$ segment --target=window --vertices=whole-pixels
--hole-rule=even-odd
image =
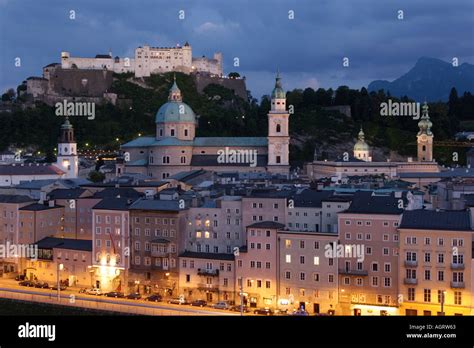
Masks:
[[[445,254],[442,253],[438,254],[438,263],[442,263],[440,264],[444,263],[444,255]]]
[[[377,272],[378,270],[378,264],[377,262],[373,262],[372,265],[372,270],[373,272]]]
[[[389,248],[383,248],[383,254],[384,256],[388,256],[389,254]]]
[[[408,288],[408,301],[415,301],[415,288]]]
[[[387,287],[391,287],[391,278],[389,277],[385,277],[384,280],[384,286]]]
[[[424,302],[431,302],[431,289],[424,289]]]
[[[454,294],[454,303],[457,305],[461,305],[462,303],[462,293],[459,291],[455,291]]]
[[[383,241],[389,241],[389,235],[388,234],[384,234],[383,237]]]
[[[285,242],[285,248],[289,249],[290,247],[291,249],[291,240],[286,239]]]
[[[430,245],[431,243],[431,238],[427,237],[425,237],[424,245],[425,244],[426,245]]]
[[[314,244],[314,249],[318,250],[320,246],[319,241],[315,241]]]
[[[300,264],[304,264],[305,262],[305,257],[304,256],[300,256]]]
[[[319,257],[318,256],[314,256],[313,261],[314,265],[319,265]]]
[[[391,264],[389,263],[385,263],[384,266],[384,271],[387,273],[391,272]]]
[[[271,287],[271,282],[267,280],[266,282],[265,280],[265,287],[268,289],[272,288]]]
[[[289,254],[287,254],[285,258],[286,259],[286,263],[291,263],[291,255]]]
[[[438,271],[438,281],[444,281],[444,271]]]
[[[426,280],[431,280],[431,272],[430,270],[426,270],[424,271],[425,279]]]
[[[378,278],[377,276],[373,276],[372,279],[372,286],[374,287],[378,287]]]
[[[444,246],[444,239],[442,238],[438,238],[437,245],[440,246]]]
[[[303,281],[305,280],[305,272],[300,272],[300,280]]]
[[[333,283],[334,281],[334,275],[332,274],[328,274],[328,281],[329,283]]]
[[[285,279],[291,279],[291,272],[290,271],[286,271],[285,274]]]
[[[428,252],[427,251],[424,255],[424,261],[427,263],[431,262],[431,254]]]
[[[313,277],[314,281],[319,282],[320,277],[319,273],[314,273]]]

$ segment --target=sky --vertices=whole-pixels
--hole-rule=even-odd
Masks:
[[[422,55],[450,61],[455,57],[462,63],[474,63],[474,0],[228,0],[23,0],[0,0],[0,91],[15,87],[29,76],[41,76],[43,66],[60,60],[60,51],[69,51],[72,56],[91,57],[111,51],[114,56],[133,57],[135,47],[147,44],[153,46],[174,46],[188,41],[193,49],[193,56],[212,56],[215,51],[223,52],[225,73],[236,71],[246,77],[247,87],[255,98],[270,93],[273,87],[276,69],[280,70],[285,90],[297,88],[336,88],[341,85],[360,88],[377,79],[392,80],[407,72]],[[240,67],[233,66],[234,58],[239,58]],[[349,58],[349,67],[343,66],[343,58]],[[15,58],[21,58],[21,66],[15,66]],[[70,19],[70,10],[75,11],[75,19]],[[180,11],[184,11],[184,19],[179,19]],[[402,10],[404,19],[399,19]]]

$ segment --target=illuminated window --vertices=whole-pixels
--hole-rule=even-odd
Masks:
[[[292,255],[288,254],[286,256],[286,263],[291,263],[291,256]]]

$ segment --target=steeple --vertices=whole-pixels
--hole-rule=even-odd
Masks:
[[[278,68],[277,73],[275,80],[275,86],[272,92],[271,98],[274,99],[286,99],[286,95],[282,87],[281,79],[279,70]]]
[[[64,122],[61,126],[60,131],[59,143],[75,143],[74,130],[72,125],[69,120],[68,116],[67,115]]]
[[[427,135],[432,135],[431,129],[432,125],[432,122],[430,121],[429,112],[428,113],[429,108],[427,102],[425,101],[422,107],[422,115],[420,120],[418,123],[419,130],[418,135],[426,134]]]
[[[370,149],[369,145],[365,142],[365,134],[361,126],[360,130],[358,134],[358,140],[354,146],[353,153],[354,153],[354,157],[361,160],[370,162],[372,159],[370,155]]]
[[[182,95],[180,90],[176,82],[176,76],[174,73],[174,81],[172,87],[170,88],[168,100],[172,102],[182,102]]]

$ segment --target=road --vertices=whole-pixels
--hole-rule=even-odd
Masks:
[[[81,294],[74,290],[68,289],[60,292],[60,302],[57,297],[57,291],[53,290],[19,286],[17,281],[10,279],[0,279],[0,297],[5,298],[47,303],[74,306],[93,309],[147,315],[173,315],[177,316],[188,315],[203,315],[238,316],[240,313],[233,312],[204,307],[204,308],[181,305],[176,305],[160,302],[149,302],[142,300],[137,300],[110,298],[102,296],[98,296]]]

